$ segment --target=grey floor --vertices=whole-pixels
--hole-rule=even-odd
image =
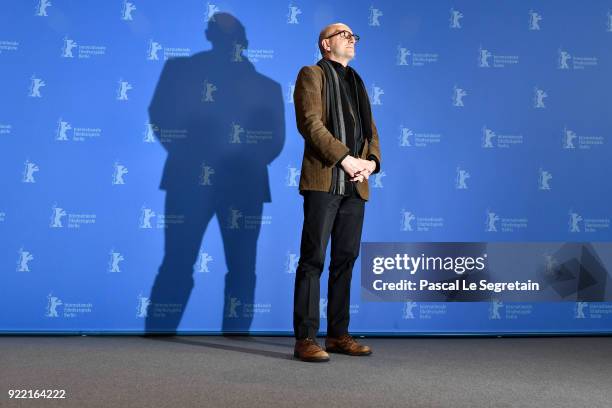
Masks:
[[[189,336],[148,338],[122,336],[74,337],[24,337],[0,336],[0,407],[26,406],[133,407],[339,407],[343,406],[364,407],[612,407],[612,337],[504,338],[373,338],[361,340],[373,347],[373,355],[366,357],[334,355],[329,363],[303,363],[292,358],[293,339],[288,337],[243,337]],[[50,389],[66,389],[66,399],[46,401],[8,399],[8,389]]]

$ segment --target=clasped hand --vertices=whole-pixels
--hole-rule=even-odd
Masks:
[[[341,165],[345,172],[351,177],[349,181],[354,181],[361,182],[369,178],[369,177],[376,168],[376,163],[372,160],[365,160],[358,158],[353,157],[349,155],[345,157],[341,163]]]

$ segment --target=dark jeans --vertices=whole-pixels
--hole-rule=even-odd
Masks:
[[[296,340],[316,336],[319,326],[320,277],[323,270],[328,240],[331,233],[331,259],[329,269],[327,314],[327,336],[337,337],[348,332],[350,299],[350,288],[353,265],[359,254],[365,203],[354,191],[349,196],[340,196],[318,191],[304,191],[304,221],[301,240],[300,257],[295,278],[293,323]]]

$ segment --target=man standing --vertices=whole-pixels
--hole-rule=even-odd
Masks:
[[[295,279],[293,324],[296,339],[294,356],[304,361],[320,362],[330,360],[327,351],[359,356],[372,354],[370,347],[358,343],[348,334],[350,299],[350,287],[353,265],[359,254],[365,203],[369,198],[368,176],[380,171],[381,157],[377,130],[372,117],[367,91],[359,75],[347,64],[355,55],[355,44],[359,39],[346,24],[336,23],[323,28],[319,36],[318,45],[323,57],[316,65],[302,67],[295,83],[294,100],[298,130],[305,140],[305,145],[298,191],[304,196],[304,221],[301,239],[300,256]],[[331,256],[328,285],[326,350],[322,349],[315,340],[319,327],[320,278],[323,269],[327,244],[331,234]]]

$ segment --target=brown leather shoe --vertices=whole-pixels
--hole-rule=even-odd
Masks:
[[[325,362],[329,361],[329,357],[328,353],[321,348],[313,338],[306,338],[302,339],[296,340],[294,351],[294,357],[298,358],[303,361],[310,362]]]
[[[370,355],[372,352],[371,348],[368,346],[360,344],[355,340],[348,334],[345,334],[337,338],[327,337],[325,341],[326,351],[330,353],[340,353],[349,355],[354,356],[363,356]]]

